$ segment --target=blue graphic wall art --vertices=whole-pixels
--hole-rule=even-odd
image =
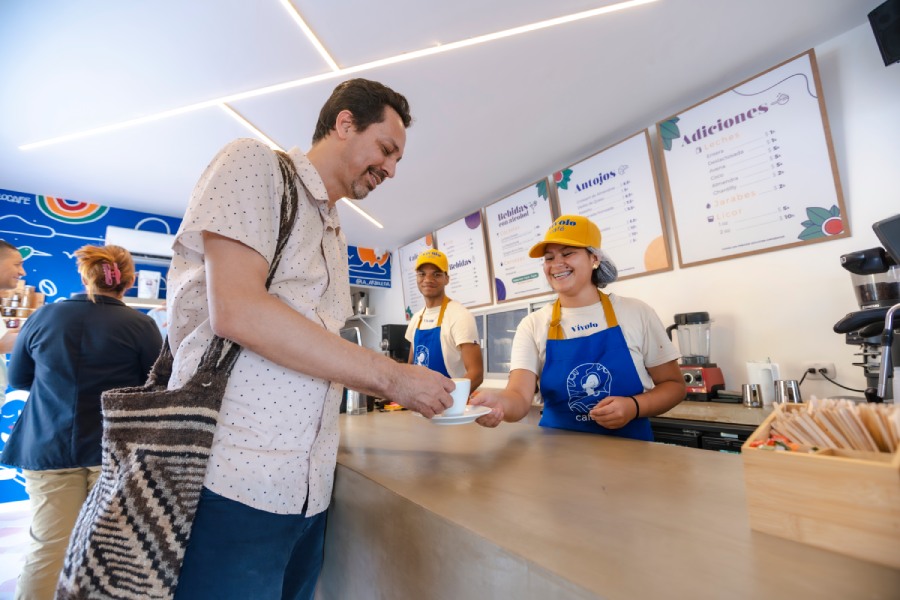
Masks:
[[[64,300],[72,294],[82,292],[83,288],[76,266],[74,251],[87,244],[104,245],[107,225],[170,234],[177,232],[181,219],[110,207],[78,201],[0,189],[0,238],[17,247],[24,256],[25,282],[44,294],[46,303]],[[0,415],[0,450],[4,446],[12,427],[19,415],[28,393],[16,391],[8,393]],[[17,470],[0,465],[0,503],[26,499],[21,473]],[[160,297],[165,298],[165,267],[137,263],[137,269],[159,271],[161,275]],[[136,296],[136,288],[132,289],[126,296]]]

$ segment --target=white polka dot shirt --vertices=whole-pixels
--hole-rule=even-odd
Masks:
[[[300,514],[307,499],[309,516],[326,510],[331,495],[339,435],[338,414],[342,386],[287,369],[244,348],[238,359],[227,384],[204,485],[218,494],[258,509],[280,514]],[[256,250],[270,262],[274,254],[283,186],[276,156],[268,146],[252,139],[239,139],[223,148],[204,172],[194,190],[175,243],[175,252],[168,280],[168,315],[170,343],[176,354],[170,388],[181,387],[195,370],[213,335],[209,322],[202,231],[209,231],[240,242]],[[326,188],[315,168],[301,152],[294,148],[289,153],[311,198],[299,186],[299,207],[295,224],[269,292],[326,330],[336,333],[351,313],[346,241],[341,233],[336,208],[328,208]]]

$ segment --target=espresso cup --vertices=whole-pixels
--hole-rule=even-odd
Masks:
[[[788,403],[802,403],[799,386],[799,383],[795,380],[775,380],[775,403],[779,403],[783,404]]]
[[[752,408],[760,408],[763,404],[760,386],[759,384],[742,384],[742,398],[744,406]]]
[[[442,416],[459,416],[464,414],[470,392],[471,381],[467,378],[452,378],[456,386],[451,395],[453,399],[453,404],[442,412]]]

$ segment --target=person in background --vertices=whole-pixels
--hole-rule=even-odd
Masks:
[[[0,238],[0,290],[11,290],[16,288],[19,280],[25,273],[23,266],[24,259],[16,247]],[[5,319],[0,319],[0,355],[4,355],[12,351],[19,330],[7,328]],[[0,404],[3,400],[7,386],[6,364],[4,359],[0,356]]]
[[[135,270],[130,253],[119,246],[85,246],[76,251],[77,265],[86,293],[44,306],[26,321],[13,349],[9,367],[10,386],[29,391],[29,398],[0,457],[0,463],[22,468],[32,512],[31,546],[17,583],[15,598],[25,600],[53,599],[69,538],[81,506],[100,473],[102,425],[100,394],[109,389],[143,385],[161,348],[161,338],[154,320],[122,303],[123,294],[134,284]]]
[[[195,187],[176,239],[168,281],[168,334],[175,361],[169,388],[180,388],[195,371],[214,334],[243,346],[227,383],[201,495],[180,574],[176,598],[312,598],[323,560],[325,516],[331,497],[339,437],[338,420],[342,386],[394,401],[429,418],[452,404],[453,381],[431,370],[401,363],[341,339],[339,331],[351,313],[347,247],[335,205],[343,197],[360,200],[397,173],[411,119],[406,98],[378,82],[353,78],[338,85],[322,108],[307,155],[295,148],[288,153],[296,168],[299,199],[296,221],[270,289],[266,289],[267,273],[275,251],[283,187],[278,157],[259,140],[241,139],[230,143],[214,158]]]
[[[164,341],[167,337],[168,324],[167,309],[165,300],[164,299],[161,305],[148,310],[147,314],[156,324]]]
[[[496,427],[501,421],[518,422],[528,414],[538,378],[543,402],[542,426],[653,441],[649,417],[666,412],[686,398],[686,387],[676,360],[681,356],[668,338],[662,323],[651,307],[639,300],[599,291],[618,277],[616,267],[601,249],[601,232],[595,224],[584,216],[563,215],[554,222],[542,240],[528,251],[531,258],[543,258],[543,270],[552,288],[558,295],[557,300],[524,318],[519,324],[513,341],[509,382],[504,390],[480,391],[470,399],[470,404],[488,406],[493,410],[475,421],[486,427]]]
[[[481,349],[478,343],[478,332],[474,317],[463,305],[447,297],[444,290],[450,279],[447,255],[437,250],[429,249],[419,254],[415,266],[417,285],[425,301],[425,307],[409,321],[405,337],[411,344],[408,363],[425,366],[446,376],[454,378],[467,378],[471,380],[471,390],[475,390],[483,381],[483,362]]]

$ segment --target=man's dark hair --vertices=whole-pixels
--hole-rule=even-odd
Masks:
[[[9,243],[4,240],[0,239],[0,251],[5,250],[9,250],[17,252],[19,252],[16,246],[13,245]]]
[[[404,96],[378,82],[359,78],[348,80],[338,85],[321,109],[312,140],[313,144],[323,139],[334,129],[337,116],[342,110],[348,110],[352,113],[356,130],[361,133],[372,124],[383,122],[384,118],[385,106],[389,106],[397,112],[402,119],[405,129],[410,126],[412,120],[408,102]]]

